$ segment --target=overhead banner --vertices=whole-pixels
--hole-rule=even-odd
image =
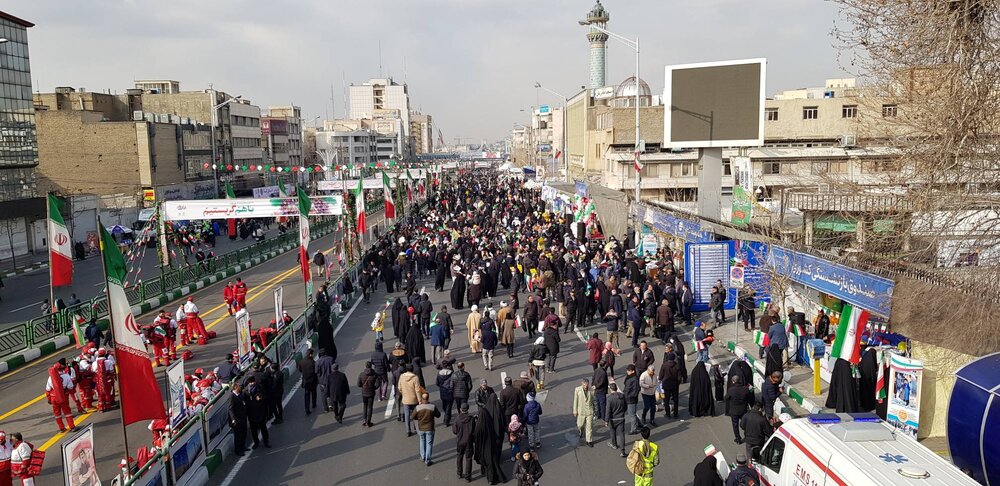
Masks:
[[[731,277],[731,263],[735,255],[735,241],[729,241],[718,242],[685,243],[685,275],[689,282],[693,296],[692,311],[708,311],[713,288],[720,280],[727,288],[727,297],[724,308],[729,309],[735,308],[736,300],[736,289],[727,285]]]
[[[175,430],[186,419],[188,414],[185,397],[184,368],[184,360],[176,360],[166,369],[169,397],[169,414],[171,427]]]
[[[85,428],[62,444],[62,459],[64,474],[64,486],[89,486],[100,485],[101,481],[98,476],[95,459],[93,432],[93,424],[88,424]]]
[[[161,203],[164,219],[168,221],[243,218],[295,217],[299,215],[298,203],[295,197],[287,198],[251,198],[200,200],[170,201]],[[311,205],[310,216],[331,216],[343,214],[343,200],[342,195],[310,196]]]
[[[317,190],[324,191],[344,191],[345,185],[348,190],[356,189],[358,185],[358,179],[349,179],[345,181],[335,180],[323,180],[317,181]],[[363,180],[363,188],[366,190],[380,190],[384,187],[381,177],[378,178],[369,178]],[[391,188],[397,187],[393,179],[390,183]]]
[[[891,394],[887,410],[887,422],[898,430],[916,439],[919,425],[920,395],[923,391],[921,386],[923,369],[922,361],[920,361],[892,354],[890,361],[890,375],[889,390]]]
[[[250,316],[245,307],[235,314],[236,332],[237,330],[237,342],[238,364],[241,370],[245,370],[249,368],[252,360],[252,346],[250,328]]]
[[[277,198],[281,196],[279,186],[275,185],[271,185],[269,186],[259,187],[253,188],[253,198]],[[294,185],[286,183],[285,186],[285,193],[288,194],[294,193]]]

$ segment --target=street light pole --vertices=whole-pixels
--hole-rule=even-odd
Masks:
[[[216,125],[218,122],[217,110],[222,107],[240,99],[241,95],[230,99],[216,105],[216,92],[214,88],[210,88],[211,103],[212,107],[211,112],[211,138],[212,160],[213,175],[214,179],[216,197],[218,197],[220,187],[219,182],[218,167],[221,161],[218,159],[216,139]]]
[[[567,135],[568,131],[567,122],[567,115],[568,97],[543,86],[539,82],[535,82],[535,87],[540,88],[562,99],[562,105],[561,109],[562,113],[562,144],[561,148],[566,182],[570,181],[568,158]]]
[[[640,79],[639,75],[640,71],[640,47],[638,37],[633,40],[611,32],[604,28],[597,25],[590,24],[590,28],[600,31],[621,42],[635,51],[635,72],[634,76],[635,86],[635,131],[634,164],[636,171],[635,200],[636,205],[635,222],[635,229],[637,237],[641,234],[641,222],[638,217],[638,206],[641,201],[640,136]]]

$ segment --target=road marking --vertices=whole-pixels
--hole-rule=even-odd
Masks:
[[[505,371],[501,371],[500,374],[500,382],[502,389],[506,388],[506,386],[505,381],[506,383],[507,374]]]
[[[56,443],[63,438],[66,434],[71,433],[67,430],[66,432],[60,432],[56,434],[37,449],[44,451]],[[88,418],[96,411],[92,410],[83,414],[75,418],[75,425],[78,427]]]
[[[539,403],[539,405],[543,406],[547,396],[549,390],[546,389],[541,391],[537,391],[535,395],[535,401]]]
[[[92,285],[95,287],[101,287],[105,285],[105,283],[103,282],[99,282]]]
[[[37,307],[41,305],[44,301],[38,301],[38,302],[31,304],[26,305],[9,311],[9,313],[13,313],[32,307]]]
[[[220,486],[229,486],[232,482],[252,453],[249,451],[237,462],[229,473],[222,482]],[[336,336],[355,310],[362,299],[360,297],[344,317],[340,325],[334,331],[334,338]],[[283,407],[287,406],[289,402],[294,395],[301,384],[301,377],[289,393],[283,400]],[[389,416],[387,410],[386,419]],[[390,406],[392,402],[390,399]]]
[[[579,329],[576,329],[575,332],[578,337],[582,343],[583,342],[585,345],[587,342],[587,340],[585,336],[581,333]]]
[[[45,285],[38,286],[37,289],[40,289],[49,287],[49,284],[43,284]]]
[[[395,403],[395,391],[391,390],[392,392],[388,401],[386,410],[384,416],[385,419],[389,419],[392,413]]]

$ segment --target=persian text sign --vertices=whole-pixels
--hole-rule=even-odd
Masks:
[[[889,317],[891,310],[891,299],[895,283],[892,280],[851,268],[810,255],[786,249],[772,244],[767,260],[777,274],[786,276],[797,282],[848,302],[882,316]]]
[[[164,219],[170,221],[216,219],[239,218],[288,217],[297,217],[299,213],[296,197],[288,198],[249,198],[229,199],[170,201],[161,203],[163,210]],[[309,197],[312,203],[309,216],[322,216],[341,215],[343,211],[343,195],[330,195]]]

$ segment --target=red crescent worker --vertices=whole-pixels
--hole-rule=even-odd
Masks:
[[[80,386],[79,357],[76,357],[66,366],[64,358],[60,359],[60,363],[64,365],[64,369],[71,379],[73,384],[73,388],[70,394],[70,397],[76,405],[78,414],[82,415],[86,409],[82,400],[81,399],[83,394]]]
[[[48,373],[49,376],[46,383],[45,390],[48,403],[52,405],[53,413],[60,432],[64,432],[68,430],[73,430],[76,428],[70,407],[70,395],[73,389],[73,385],[72,380],[61,363],[56,363],[49,368]],[[64,425],[64,418],[67,420]]]
[[[246,307],[246,296],[248,292],[248,288],[246,284],[242,281],[240,277],[236,277],[236,283],[234,289],[234,296],[239,306],[237,310],[241,309]]]
[[[223,298],[227,305],[228,309],[228,315],[233,316],[235,311],[239,309],[234,309],[236,303],[235,300],[235,288],[232,282],[230,281],[223,287]]]
[[[198,315],[199,310],[194,301],[193,297],[189,297],[187,302],[184,306],[185,317],[187,324],[189,335],[189,339],[195,339],[196,336],[199,345],[204,345],[208,338],[207,331],[202,320]]]
[[[0,486],[13,486],[11,470],[11,457],[13,450],[13,446],[12,442],[8,440],[4,431],[0,431]]]
[[[20,477],[23,486],[34,486],[34,476],[37,474],[32,474],[32,453],[34,449],[33,445],[23,440],[23,436],[18,431],[11,435],[13,449],[11,453],[11,475]]]
[[[183,346],[186,346],[190,344],[191,336],[188,326],[185,309],[185,303],[181,303],[175,313],[175,318],[180,336],[180,341]]]
[[[91,364],[90,360],[92,356],[89,352],[85,352],[80,359],[78,374],[79,378],[77,387],[85,408],[90,409],[94,407],[94,389],[95,385],[94,380],[95,376],[91,368]]]
[[[113,405],[114,399],[115,368],[114,360],[107,355],[106,349],[102,348],[98,350],[97,359],[91,367],[96,376],[96,380],[98,399],[98,408],[102,413],[110,410]]]

